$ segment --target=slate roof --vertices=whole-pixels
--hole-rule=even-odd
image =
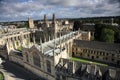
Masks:
[[[116,50],[120,51],[120,44],[110,43],[103,42],[93,41],[88,41],[78,40],[74,40],[74,46],[84,48],[95,49],[109,51],[116,51]]]
[[[53,56],[53,49],[56,54],[60,53],[60,48],[56,48],[56,47],[54,49],[55,44],[56,46],[59,45],[60,43],[60,39],[62,44],[64,41],[65,43],[65,41],[70,39],[74,37],[76,35],[77,31],[75,32],[71,32],[67,34],[62,36],[59,38],[54,39],[47,42],[43,43],[42,44],[43,53],[46,55]],[[41,49],[41,45],[35,44],[34,44],[37,49],[41,51],[40,47]]]

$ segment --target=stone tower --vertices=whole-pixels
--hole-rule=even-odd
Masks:
[[[54,33],[55,37],[57,37],[58,27],[56,21],[55,13],[54,15],[53,13],[52,25],[54,29]]]
[[[44,23],[43,27],[45,28],[49,27],[49,25],[47,21],[47,17],[45,13],[44,18],[44,20],[43,25]]]
[[[52,24],[55,24],[56,18],[54,13],[53,16]]]
[[[45,13],[44,18],[44,24],[47,24],[47,18]]]
[[[114,23],[114,18],[111,18],[111,25],[115,24]]]
[[[29,29],[30,28],[34,28],[34,21],[32,19],[28,18]]]

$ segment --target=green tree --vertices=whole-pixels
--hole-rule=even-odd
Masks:
[[[25,28],[29,28],[29,26],[28,22],[25,22],[24,26]]]
[[[95,40],[100,40],[100,37],[103,26],[102,24],[95,24],[95,36],[94,34]]]
[[[116,31],[115,38],[116,43],[120,43],[120,31],[118,31],[117,33]]]
[[[101,34],[100,39],[102,40],[100,41],[107,42],[114,43],[114,31],[111,29],[103,28]]]
[[[82,29],[83,27],[82,22],[78,21],[75,21],[73,27],[73,31],[75,31],[79,29],[79,28]]]

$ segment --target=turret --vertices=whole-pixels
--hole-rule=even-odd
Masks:
[[[34,28],[34,21],[32,19],[31,20],[29,16],[28,19],[29,28]]]
[[[54,35],[56,39],[57,37],[58,27],[57,27],[55,14],[53,14],[52,26],[54,29]]]
[[[45,13],[44,18],[44,24],[47,24],[47,18]]]
[[[56,18],[54,13],[53,15],[53,19],[52,23],[55,24]]]

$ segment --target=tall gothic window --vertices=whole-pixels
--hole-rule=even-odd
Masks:
[[[33,53],[33,61],[35,66],[41,67],[40,61],[40,57],[37,53]]]
[[[26,61],[29,62],[28,53],[25,53],[26,57]]]
[[[47,68],[47,72],[51,73],[51,62],[47,60],[46,62]]]

